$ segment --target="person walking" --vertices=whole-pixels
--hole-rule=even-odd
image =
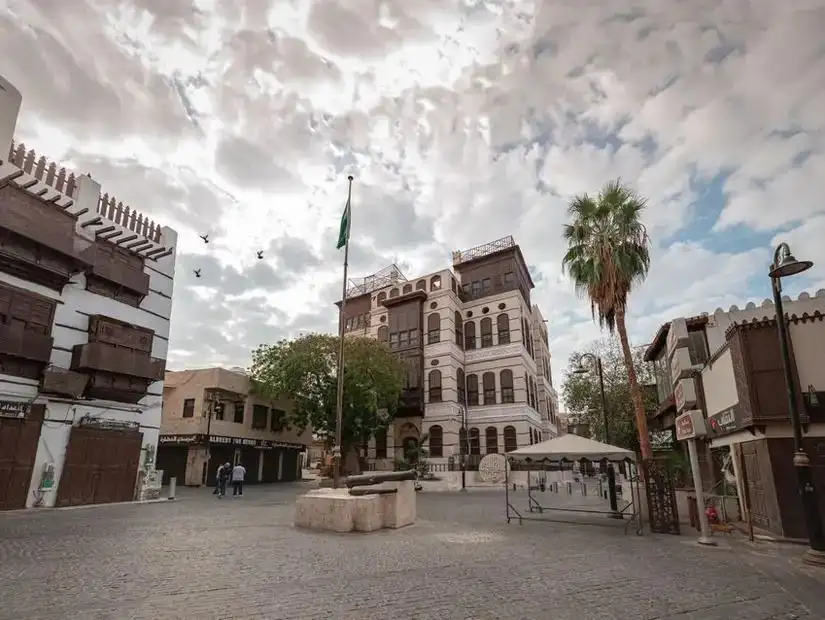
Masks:
[[[231,475],[232,469],[230,463],[227,462],[219,468],[217,477],[218,491],[219,491],[218,495],[219,499],[226,495],[226,487]]]
[[[243,496],[243,487],[246,471],[245,467],[239,462],[232,470],[231,476],[233,489],[233,497],[238,496]]]
[[[213,495],[219,495],[220,491],[220,476],[225,464],[220,464],[217,469],[216,472],[215,484],[214,486]]]

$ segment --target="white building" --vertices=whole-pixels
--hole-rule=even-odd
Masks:
[[[77,177],[12,141],[22,98],[15,87],[0,77],[0,447],[0,509],[133,500],[146,472],[153,470],[161,416],[163,378],[167,354],[177,235],[102,193],[100,185],[88,176]]]
[[[402,407],[387,435],[370,443],[368,455],[377,468],[391,468],[393,460],[403,458],[405,446],[415,446],[426,433],[431,463],[459,455],[460,443],[471,456],[508,451],[558,435],[555,419],[559,401],[552,383],[547,326],[537,306],[531,305],[530,291],[534,286],[520,250],[510,236],[453,256],[453,270],[446,269],[408,281],[394,265],[365,279],[348,291],[344,317],[347,334],[366,335],[383,340],[404,359],[408,372]],[[467,430],[466,441],[462,441],[462,423]]]

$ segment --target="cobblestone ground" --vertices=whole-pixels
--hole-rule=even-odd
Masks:
[[[400,531],[344,535],[321,534],[295,530],[291,524],[294,498],[302,485],[249,488],[244,498],[218,501],[206,490],[183,490],[175,502],[0,514],[0,619],[246,619],[408,619],[607,620],[820,619],[825,617],[824,577],[796,563],[800,549],[743,543],[727,538],[719,549],[698,549],[688,537],[625,535],[622,529],[553,523],[505,524],[501,493],[421,493],[418,524]]]

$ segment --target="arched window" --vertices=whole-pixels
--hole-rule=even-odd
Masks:
[[[492,372],[485,372],[482,377],[483,391],[483,401],[485,405],[492,405],[496,404],[496,397],[495,374]]]
[[[451,287],[453,292],[456,293],[457,293],[458,289],[457,280],[456,282],[455,278],[451,278]]]
[[[440,370],[432,370],[429,374],[429,402],[442,402],[442,385],[441,380],[442,378]]]
[[[375,458],[380,459],[387,458],[387,430],[380,430],[376,433],[375,440]]]
[[[412,292],[413,289],[412,284],[405,284],[403,287],[403,294],[407,294]]]
[[[387,326],[379,326],[377,334],[378,340],[382,342],[387,342],[389,339],[389,332]]]
[[[434,275],[430,280],[430,290],[432,291],[441,289],[441,284],[442,284],[440,275]]]
[[[507,313],[503,313],[497,316],[498,344],[510,344],[510,338],[509,317]]]
[[[455,311],[454,315],[455,331],[455,339],[456,345],[460,348],[464,349],[464,338],[463,321],[460,312]]]
[[[416,290],[421,290],[426,291],[426,280],[420,280],[418,281],[417,281],[415,286]]]
[[[467,433],[465,428],[461,427],[459,431],[459,448],[460,454],[465,455],[463,454],[468,454],[468,448]]]
[[[504,369],[500,373],[501,402],[507,404],[515,402],[514,398],[513,375],[512,371],[508,369]]]
[[[394,298],[399,296],[400,294],[399,289],[395,288],[392,288],[389,294],[389,298]]]
[[[465,373],[462,368],[458,368],[456,375],[457,384],[458,402],[461,404],[465,404],[466,390]]]
[[[516,429],[512,426],[506,426],[503,431],[504,439],[504,446],[505,452],[509,452],[513,451],[517,449],[517,440]]]
[[[490,317],[486,317],[481,320],[480,325],[481,344],[481,348],[493,347],[492,322]]]
[[[534,443],[533,438],[533,429],[531,428],[528,429],[529,439],[529,443],[532,445]]]
[[[428,340],[428,344],[432,344],[440,342],[440,316],[438,312],[434,312],[429,315],[427,320]]]
[[[521,328],[522,342],[525,347],[527,347],[527,339],[526,337],[527,333],[526,326],[526,322],[522,317],[521,322]]]
[[[437,425],[429,426],[429,442],[428,440],[429,448],[429,453],[431,457],[443,457],[443,430],[441,426]]]
[[[477,375],[473,374],[466,375],[467,395],[467,404],[471,406],[479,404],[478,381]]]
[[[535,379],[531,377],[531,384],[533,399],[533,408],[538,410],[538,406],[537,387]]]
[[[385,292],[380,292],[377,296],[377,301],[378,305],[381,305],[387,298],[387,296]]]
[[[496,427],[490,426],[485,429],[486,454],[493,454],[498,452],[498,432]]]
[[[480,455],[480,437],[479,428],[474,427],[469,430],[470,455]]]
[[[471,350],[476,348],[475,321],[468,321],[464,324],[465,340],[465,350]]]

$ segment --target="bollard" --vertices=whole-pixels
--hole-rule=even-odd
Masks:
[[[176,477],[171,477],[169,483],[169,491],[168,498],[169,500],[173,500],[175,499],[176,489]]]
[[[570,495],[572,495],[572,482],[568,481],[566,482],[567,492]]]
[[[581,490],[582,496],[586,497],[587,495],[587,490],[586,483],[581,483]]]
[[[541,481],[540,484],[540,490],[541,492],[545,492],[546,488],[546,484],[545,481]]]

